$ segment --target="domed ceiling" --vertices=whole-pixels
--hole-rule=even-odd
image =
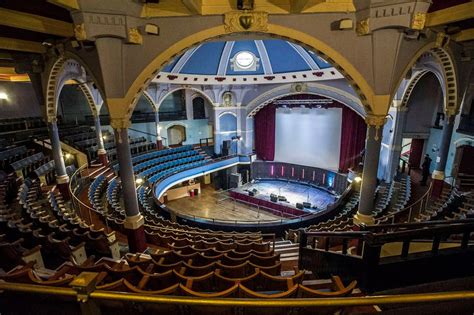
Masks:
[[[276,40],[252,40],[217,42],[209,42],[190,49],[170,62],[162,71],[171,74],[206,75],[218,76],[239,75],[267,75],[327,69],[332,68],[332,66],[313,52],[295,44],[282,40],[274,39]]]

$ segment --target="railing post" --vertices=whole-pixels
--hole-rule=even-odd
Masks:
[[[412,211],[412,207],[409,208],[409,213],[407,222],[409,223],[411,220]]]
[[[307,245],[307,235],[305,231],[303,229],[300,233],[299,253],[298,266],[299,270],[303,270],[303,253]]]
[[[92,272],[82,272],[69,284],[77,293],[77,300],[80,304],[81,312],[82,315],[101,315],[101,311],[97,303],[89,298],[91,293],[95,290],[96,282],[98,273]]]

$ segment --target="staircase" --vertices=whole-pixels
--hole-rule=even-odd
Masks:
[[[275,243],[275,253],[280,254],[280,261],[283,263],[290,263],[294,266],[294,263],[298,261],[299,255],[299,244],[293,242],[289,240],[277,240]]]

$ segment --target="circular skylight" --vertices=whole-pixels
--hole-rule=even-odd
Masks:
[[[237,66],[242,69],[249,69],[254,65],[255,61],[255,56],[251,53],[247,51],[243,51],[238,53],[235,55],[235,61]]]

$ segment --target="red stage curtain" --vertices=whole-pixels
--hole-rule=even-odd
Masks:
[[[353,168],[357,166],[361,159],[360,153],[364,149],[365,145],[366,132],[367,132],[365,121],[354,111],[346,106],[342,106],[342,112],[341,140],[339,170],[341,172],[347,172],[349,168]]]
[[[412,139],[410,150],[409,164],[411,168],[415,168],[416,169],[420,168],[422,159],[424,143],[424,139]]]
[[[265,161],[273,161],[275,153],[275,131],[276,109],[275,105],[269,104],[260,110],[255,116],[254,124],[255,144],[256,153],[258,158]]]

